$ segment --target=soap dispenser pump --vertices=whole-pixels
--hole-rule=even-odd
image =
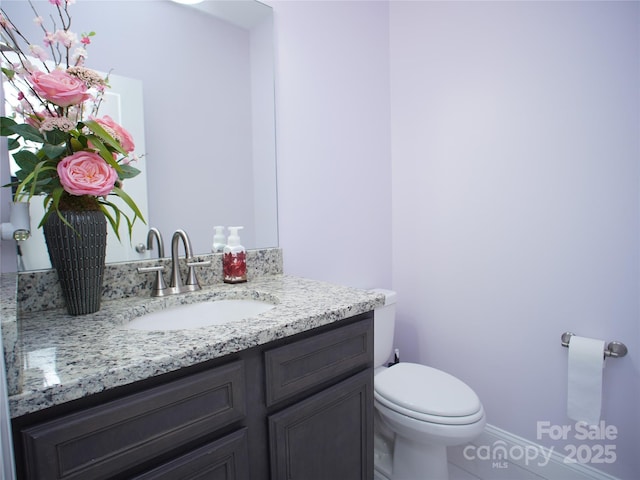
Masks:
[[[225,243],[224,226],[214,226],[214,230],[215,232],[213,237],[212,252],[215,253],[222,253],[225,247]]]
[[[223,281],[226,283],[241,283],[247,281],[246,272],[246,250],[240,243],[240,238],[237,231],[244,227],[228,227],[230,233],[227,242],[227,244],[224,248],[223,263]]]

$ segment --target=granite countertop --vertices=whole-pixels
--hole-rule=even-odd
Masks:
[[[385,302],[382,294],[279,274],[258,278],[244,284],[210,286],[198,292],[162,298],[132,298],[104,301],[101,310],[95,314],[75,317],[67,315],[63,309],[21,314],[14,324],[5,321],[8,312],[3,312],[3,331],[8,382],[10,414],[12,418],[109,389],[189,366],[321,326],[374,309]],[[275,303],[276,307],[254,318],[232,323],[189,330],[146,331],[121,328],[130,320],[144,313],[183,303],[191,303],[215,298],[254,299]]]

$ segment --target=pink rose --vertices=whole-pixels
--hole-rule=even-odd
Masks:
[[[117,123],[109,116],[106,115],[101,118],[95,118],[94,120],[98,123],[117,140],[125,151],[129,153],[135,149],[135,146],[133,138],[127,130]]]
[[[55,70],[50,73],[34,72],[29,78],[34,90],[43,98],[61,107],[67,107],[71,105],[77,105],[90,98],[87,88],[83,81],[61,70]]]
[[[58,163],[57,170],[63,188],[69,193],[75,195],[83,195],[106,196],[111,192],[118,178],[116,170],[104,161],[101,156],[93,152],[83,151],[79,151],[65,158]]]

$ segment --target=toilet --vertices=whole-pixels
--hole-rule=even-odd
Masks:
[[[392,353],[395,319],[396,292],[378,289],[374,291],[385,295],[385,305],[374,310],[374,356],[375,362],[374,387],[375,423],[375,480],[448,480],[447,446],[460,445],[471,441],[483,431],[486,421],[484,409],[476,393],[467,385],[456,377],[431,367],[407,362],[400,362],[390,367],[386,365]]]

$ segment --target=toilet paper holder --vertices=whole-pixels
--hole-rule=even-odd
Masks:
[[[624,343],[616,341],[610,341],[604,351],[604,356],[607,357],[617,358],[624,357],[628,353],[628,349]],[[575,334],[571,332],[566,332],[561,335],[561,344],[565,347],[569,347],[569,343],[571,338]]]

